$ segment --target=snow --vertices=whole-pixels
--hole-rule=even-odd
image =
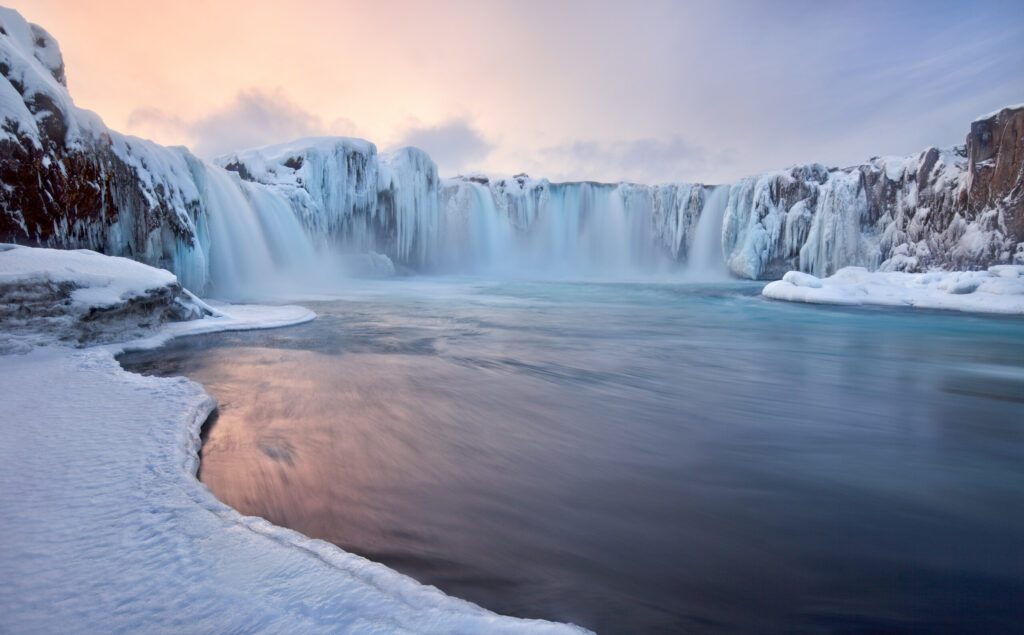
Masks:
[[[315,319],[315,313],[301,306],[287,305],[270,306],[231,304],[211,301],[210,306],[216,311],[216,315],[205,317],[201,319],[167,323],[158,332],[151,336],[134,340],[129,344],[117,345],[108,345],[112,351],[147,349],[158,346],[175,337],[230,331],[285,327],[304,323]]]
[[[52,115],[47,109],[33,116],[20,95],[31,98],[38,94],[48,96],[57,110],[66,114],[75,111],[65,87],[57,80],[56,73],[63,65],[58,44],[45,30],[38,26],[27,22],[18,12],[8,8],[0,7],[0,26],[6,35],[0,37],[0,63],[7,68],[7,75],[19,84],[21,90],[15,90],[11,83],[0,79],[7,87],[0,91],[0,104],[3,108],[2,116],[18,125],[20,132],[29,136],[37,148],[41,147],[36,123]],[[77,134],[77,121],[73,120],[69,122],[68,136]],[[5,130],[0,130],[0,135],[11,138],[12,134]],[[86,119],[81,123],[92,124],[91,120]]]
[[[911,273],[871,271],[858,267],[847,267],[826,278],[819,278],[802,272],[790,271],[781,280],[769,283],[761,292],[765,297],[787,301],[828,304],[901,306],[929,309],[941,309],[975,312],[1024,315],[1024,266],[1010,265],[998,265],[984,271]]]
[[[89,250],[62,250],[26,247],[0,243],[0,286],[37,281],[68,282],[76,287],[71,295],[73,302],[87,309],[111,306],[130,298],[142,296],[148,291],[176,283],[176,277],[168,271],[151,267],[126,258],[105,256]]]
[[[335,236],[344,231],[358,232],[363,228],[358,222],[375,216],[378,187],[378,157],[376,147],[367,141],[342,137],[302,138],[289,143],[260,147],[226,155],[215,159],[216,164],[236,172],[245,180],[265,186],[287,200],[294,213],[312,235],[322,237]]]
[[[0,353],[26,350],[54,342],[79,345],[141,336],[161,324],[171,321],[193,320],[204,316],[221,317],[220,313],[182,288],[174,274],[124,258],[106,256],[87,250],[70,251],[0,244]]]
[[[997,116],[1002,112],[1006,110],[1015,110],[1024,109],[1024,103],[1019,103],[1021,104],[1010,105],[1002,107],[985,115],[977,117],[974,121],[974,123],[990,119]]]
[[[216,404],[199,385],[184,378],[145,377],[123,371],[114,356],[123,350],[156,347],[173,337],[224,330],[284,326],[314,319],[305,308],[217,305],[214,315],[156,326],[145,336],[131,341],[78,348],[63,346],[53,332],[38,332],[42,344],[22,354],[0,356],[0,437],[0,502],[1,570],[0,607],[5,631],[14,632],[263,632],[571,633],[584,631],[572,626],[502,617],[326,543],[239,513],[216,500],[196,478],[200,428]],[[48,279],[91,290],[73,303],[110,303],[178,285],[173,275],[130,261],[90,253],[7,247],[0,255],[3,283],[46,287]]]

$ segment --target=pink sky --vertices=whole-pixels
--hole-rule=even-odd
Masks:
[[[971,17],[935,10],[925,20],[919,8],[857,10],[797,3],[768,11],[757,3],[647,2],[639,4],[596,2],[256,2],[179,0],[174,2],[33,0],[8,3],[57,37],[63,50],[70,90],[78,105],[97,111],[112,128],[171,144],[186,144],[205,157],[229,150],[320,133],[366,137],[384,148],[411,142],[434,154],[444,176],[474,168],[504,175],[521,170],[556,179],[728,181],[761,170],[816,160],[846,165],[874,154],[906,154],[930,144],[960,143],[973,116],[1023,98],[1021,22],[996,27],[980,8],[971,13],[986,28],[973,37]]]

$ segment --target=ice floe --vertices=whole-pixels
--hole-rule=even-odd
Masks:
[[[772,282],[765,286],[762,293],[765,297],[787,301],[828,304],[902,306],[919,308],[1024,315],[1024,265],[997,265],[983,271],[913,273],[870,271],[860,267],[845,267],[829,277],[823,278],[796,271],[787,272],[781,280]]]

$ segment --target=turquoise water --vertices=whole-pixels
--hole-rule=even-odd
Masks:
[[[384,282],[354,289],[344,300],[307,303],[321,316],[314,323],[286,329],[195,337],[121,360],[139,372],[187,375],[203,383],[222,405],[206,432],[200,477],[218,497],[242,511],[332,542],[497,612],[578,623],[605,632],[1009,632],[1024,624],[1024,332],[1024,320],[936,312],[795,305],[764,300],[755,284],[705,285],[439,280]]]

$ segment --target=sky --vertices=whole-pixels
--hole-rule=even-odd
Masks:
[[[242,2],[233,0],[122,1],[6,0],[8,4],[55,36],[63,51],[70,91],[78,105],[97,112],[111,128],[171,145],[186,145],[202,157],[313,135],[357,136],[373,141],[383,151],[410,144],[430,151],[444,177],[475,170],[501,176],[522,172],[557,180],[728,182],[766,170],[815,161],[844,167],[877,155],[909,155],[929,146],[962,143],[973,118],[1024,100],[1024,2],[870,1],[570,1],[495,0]]]

